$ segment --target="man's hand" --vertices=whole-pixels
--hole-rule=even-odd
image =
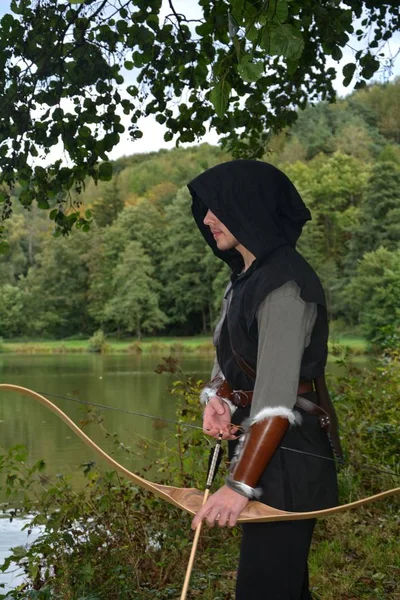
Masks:
[[[222,439],[227,440],[232,440],[236,439],[235,434],[239,428],[231,425],[231,416],[230,409],[227,403],[217,396],[213,396],[209,401],[205,409],[203,417],[203,430],[205,434],[217,438],[222,431]]]
[[[249,501],[249,499],[239,494],[225,485],[212,495],[204,505],[198,512],[192,522],[192,529],[195,529],[202,520],[206,520],[208,525],[213,527],[216,522],[221,527],[227,526],[234,527],[238,517]]]

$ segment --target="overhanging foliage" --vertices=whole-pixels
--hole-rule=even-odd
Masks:
[[[173,0],[168,0],[169,14],[160,19],[161,0],[91,0],[64,2],[49,0],[11,0],[11,12],[0,21],[0,92],[2,98],[0,116],[0,198],[3,220],[11,214],[13,193],[18,193],[20,202],[28,208],[35,200],[40,208],[49,210],[58,234],[67,233],[74,224],[87,231],[92,216],[74,209],[73,194],[80,192],[86,179],[109,180],[113,173],[107,154],[118,144],[125,128],[121,121],[121,112],[130,117],[129,132],[133,140],[142,136],[139,126],[139,118],[153,113],[158,122],[166,126],[165,140],[176,138],[177,143],[190,142],[205,134],[208,123],[223,136],[223,144],[238,157],[260,157],[264,153],[267,136],[296,120],[296,110],[317,99],[334,100],[335,69],[326,67],[326,55],[338,61],[353,32],[365,45],[344,68],[345,86],[355,77],[360,88],[379,69],[382,47],[399,27],[398,1],[346,0],[268,0],[199,0],[202,18],[194,21],[175,10]],[[38,157],[50,159],[52,151],[60,143],[67,161],[55,160],[46,168],[34,163]],[[126,71],[133,71],[135,83],[126,85]],[[360,29],[354,32],[354,19],[361,19]]]

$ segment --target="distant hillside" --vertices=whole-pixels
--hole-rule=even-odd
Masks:
[[[80,199],[82,211],[91,210],[94,217],[93,229],[87,234],[77,231],[68,239],[53,239],[52,222],[37,208],[28,211],[19,206],[7,224],[12,250],[8,256],[0,257],[0,336],[43,335],[58,337],[92,332],[99,328],[119,334],[163,333],[191,335],[210,331],[218,315],[221,294],[228,277],[227,268],[213,257],[193,223],[186,184],[200,172],[231,157],[216,147],[203,145],[122,157],[114,162],[114,177],[109,183],[88,184]],[[271,139],[264,159],[282,168],[295,183],[313,214],[313,220],[305,228],[298,248],[317,270],[326,289],[331,317],[342,331],[360,329],[373,343],[395,338],[400,325],[397,305],[400,292],[400,80],[386,85],[373,85],[331,105],[320,103],[301,112],[294,126]]]

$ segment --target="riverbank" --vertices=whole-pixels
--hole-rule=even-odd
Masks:
[[[104,345],[94,350],[89,338],[81,339],[48,340],[44,339],[30,340],[6,340],[0,341],[0,353],[29,354],[50,354],[100,352],[106,353],[157,354],[184,354],[188,353],[203,354],[210,354],[214,353],[214,347],[210,336],[194,336],[192,337],[150,337],[139,340],[135,338],[128,338],[120,339],[111,337],[105,339]],[[358,355],[367,355],[367,342],[361,337],[346,335],[335,335],[330,341],[330,351],[335,353],[339,346],[348,349],[351,354]]]

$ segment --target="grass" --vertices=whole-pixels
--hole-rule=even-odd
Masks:
[[[162,337],[142,338],[142,341],[135,338],[128,338],[120,339],[111,337],[107,337],[107,352],[114,353],[138,353],[142,352],[147,353],[170,352],[183,353],[196,351],[201,352],[213,351],[212,341],[210,336],[195,336],[193,337]],[[69,339],[59,340],[10,340],[4,341],[1,347],[1,352],[18,353],[72,353],[89,352],[89,338],[87,339],[73,340]]]
[[[315,600],[353,600],[358,599],[391,600],[400,600],[400,591],[397,584],[400,573],[398,549],[398,534],[394,499],[386,501],[319,521],[315,534],[310,559],[310,580]]]
[[[194,336],[190,337],[146,337],[139,341],[137,338],[128,338],[120,339],[113,337],[107,338],[107,353],[150,353],[157,354],[166,352],[180,354],[189,353],[210,354],[214,352],[211,336]],[[37,339],[35,340],[4,340],[0,345],[0,351],[4,353],[31,354],[84,353],[89,351],[89,339],[75,339],[53,340]],[[363,338],[349,335],[335,335],[330,342],[330,352],[341,354],[341,347],[346,347],[354,354],[367,354],[367,343]]]

